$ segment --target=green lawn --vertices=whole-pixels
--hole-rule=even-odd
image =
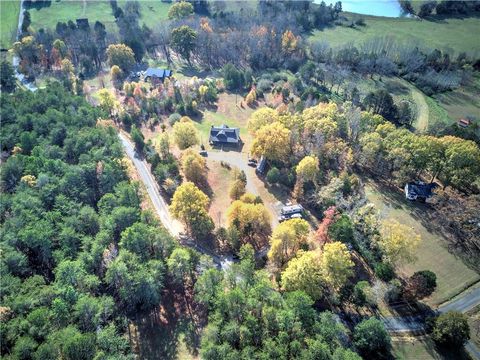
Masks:
[[[451,353],[439,353],[434,343],[431,339],[425,337],[423,338],[399,339],[392,341],[392,353],[395,359],[400,360],[433,360],[431,359],[440,360],[467,360],[469,358],[464,351]]]
[[[15,39],[18,23],[18,19],[20,11],[20,0],[0,0],[0,48],[10,48]]]
[[[115,21],[109,1],[75,0],[70,1],[62,0],[60,1],[52,1],[50,6],[37,9],[33,8],[29,10],[32,18],[32,27],[37,30],[41,28],[46,28],[55,29],[57,22],[61,21],[66,22],[70,20],[74,21],[78,18],[88,18],[91,26],[97,21],[103,22],[109,32],[117,32]],[[154,28],[158,21],[166,19],[170,4],[159,1],[145,1],[140,0],[141,16],[140,24],[146,24],[149,28]],[[117,4],[121,7],[125,6],[126,0],[120,0]]]
[[[344,45],[348,43],[353,43],[357,46],[369,39],[387,36],[409,44],[413,46],[417,44],[421,46],[425,46],[429,48],[450,49],[457,52],[479,53],[478,37],[473,35],[478,33],[480,26],[480,18],[452,19],[441,20],[437,22],[404,18],[389,18],[345,13],[349,20],[360,17],[365,20],[367,26],[352,28],[340,26],[329,28],[322,31],[314,31],[313,38],[323,40],[335,47]]]
[[[436,273],[437,277],[437,289],[427,301],[433,305],[437,305],[451,298],[470,285],[476,282],[480,279],[480,275],[473,270],[466,266],[462,260],[447,250],[446,245],[446,239],[440,234],[431,229],[427,221],[422,220],[422,218],[428,210],[424,205],[407,202],[402,195],[369,182],[366,186],[366,198],[376,206],[380,214],[381,218],[393,218],[397,220],[401,223],[413,228],[422,238],[420,245],[417,252],[417,261],[401,268],[400,273],[407,275],[412,275],[414,271],[425,270],[430,270]]]

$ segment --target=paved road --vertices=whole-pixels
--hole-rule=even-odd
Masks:
[[[25,76],[19,72],[18,71],[19,59],[17,56],[13,56],[12,63],[14,68],[15,74],[15,76],[19,81],[21,83],[29,90],[31,91],[35,91],[38,89],[37,88],[34,84],[30,83],[26,80]],[[16,37],[18,41],[20,39],[19,38],[21,34],[21,27],[23,22],[25,9],[24,6],[24,0],[21,0],[19,16],[17,28],[17,35]]]
[[[123,134],[119,133],[119,137],[128,156],[133,162],[163,224],[172,235],[177,236],[184,230],[181,224],[171,218],[168,207],[159,192],[157,183],[153,178],[150,172],[149,167],[145,160],[138,158],[133,145]],[[423,331],[424,327],[424,319],[420,316],[413,316],[409,317],[386,317],[382,318],[386,328],[389,332],[394,333]],[[465,312],[480,304],[480,288],[477,288],[444,305],[440,306],[437,311],[441,313],[452,310]],[[253,169],[247,166],[245,162],[245,154],[234,152],[226,152],[212,151],[208,153],[209,160],[224,161],[245,171],[247,175],[247,179],[255,174]],[[183,239],[182,243],[193,248],[202,253],[211,256],[216,265],[224,270],[230,267],[233,261],[231,257],[218,256],[203,248],[190,239]],[[474,358],[480,359],[480,351],[471,341],[466,344],[466,348]],[[247,180],[247,190],[255,194],[258,194],[253,182]],[[249,182],[252,187],[248,188]]]
[[[228,269],[231,265],[233,261],[232,257],[224,256],[219,256],[212,253],[198,244],[192,239],[179,235],[185,231],[181,223],[171,217],[168,206],[160,194],[157,183],[151,174],[148,163],[144,160],[138,157],[133,144],[128,139],[124,134],[120,133],[118,135],[125,151],[127,155],[132,161],[140,178],[144,185],[158,215],[162,223],[165,227],[173,236],[177,237],[182,244],[193,248],[201,253],[208,255],[212,258],[216,266],[224,270]]]

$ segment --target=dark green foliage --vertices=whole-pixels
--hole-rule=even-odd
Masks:
[[[382,280],[386,282],[391,281],[395,276],[394,268],[391,264],[381,262],[383,263],[378,263],[375,267],[375,274]]]
[[[255,271],[254,251],[250,246],[243,246],[240,250],[240,262],[235,264],[225,273],[212,269],[200,276],[195,287],[197,300],[209,308],[209,323],[205,330],[200,351],[202,359],[288,359],[292,358],[309,359],[332,359],[335,353],[338,359],[343,359],[343,351],[338,352],[342,347],[345,331],[330,312],[318,313],[312,306],[313,300],[303,292],[298,291],[282,295],[273,289],[272,285],[264,271]],[[352,355],[350,359],[360,359]]]
[[[244,76],[242,71],[236,68],[233,64],[229,63],[222,68],[222,72],[224,80],[225,86],[228,90],[238,90],[243,88],[244,84]]]
[[[354,240],[353,231],[353,225],[348,215],[342,214],[339,219],[334,222],[328,229],[328,233],[329,237],[336,241],[340,241],[347,244],[353,244]]]
[[[275,184],[279,182],[280,178],[280,172],[277,167],[272,167],[267,173],[266,178],[268,183],[273,184]]]
[[[364,320],[357,325],[354,330],[354,344],[361,354],[366,358],[374,357],[375,358],[388,357],[387,355],[391,347],[390,338],[382,322],[372,316],[371,318]]]
[[[1,354],[16,359],[131,359],[129,344],[123,335],[126,331],[124,317],[158,306],[164,284],[166,261],[175,246],[173,240],[152,217],[141,212],[138,186],[129,182],[122,163],[123,153],[114,129],[95,126],[96,120],[102,114],[83,99],[69,94],[58,84],[52,84],[46,89],[34,93],[19,91],[13,94],[1,93],[2,125],[0,129],[0,140],[9,157],[2,166],[1,224],[2,228],[0,274],[0,303],[7,311],[1,326]]]
[[[10,63],[6,61],[2,61],[1,65],[0,66],[0,89],[3,91],[7,92],[11,92],[15,90],[16,86],[16,81],[13,67]]]
[[[470,331],[467,318],[464,314],[454,311],[450,311],[441,315],[436,319],[433,331],[432,337],[438,344],[452,348],[463,346],[470,338]]]

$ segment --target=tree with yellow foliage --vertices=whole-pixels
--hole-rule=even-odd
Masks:
[[[414,261],[416,258],[415,253],[422,238],[410,227],[400,223],[396,220],[392,219],[390,220],[384,220],[381,225],[380,230],[380,236],[378,240],[378,244],[383,253],[386,260],[393,264],[400,264]]]
[[[246,102],[248,106],[250,106],[254,104],[257,99],[257,95],[255,87],[252,87],[250,91],[247,95],[245,99]]]
[[[202,187],[206,185],[207,181],[207,169],[206,162],[205,158],[200,155],[196,152],[191,149],[187,149],[182,155],[181,160],[181,167],[184,175],[187,180],[193,182],[197,186]]]
[[[99,99],[100,107],[104,110],[111,115],[112,115],[119,106],[120,105],[118,101],[116,99],[112,92],[107,89],[103,89],[99,90],[97,94]]]
[[[257,156],[265,156],[267,159],[277,161],[285,161],[291,153],[290,140],[291,131],[282,124],[278,122],[273,123],[262,127],[257,131],[256,136],[251,148],[251,153]]]
[[[192,120],[184,115],[179,121],[174,124],[173,129],[173,133],[174,139],[179,148],[182,150],[186,149],[194,145],[199,143],[199,140],[197,132]]]
[[[321,267],[324,281],[335,290],[338,290],[344,286],[348,279],[353,273],[352,269],[354,265],[349,252],[345,244],[340,242],[332,242],[325,245],[322,252],[322,256]]]
[[[306,182],[310,181],[314,181],[318,173],[319,169],[319,162],[317,157],[311,156],[305,156],[299,163],[296,168],[296,173],[297,177],[295,186],[294,191],[294,197],[299,200],[303,195],[303,187]]]
[[[135,59],[133,50],[128,46],[124,44],[112,44],[107,47],[106,53],[108,58],[109,67],[110,66],[116,65],[120,67],[123,72],[129,72],[135,63]]]
[[[267,256],[275,266],[280,269],[293,257],[295,256],[298,250],[307,244],[308,235],[310,230],[307,222],[302,219],[291,219],[280,224],[273,232],[270,241],[271,246]]]
[[[298,256],[290,261],[287,267],[283,272],[281,278],[282,287],[287,291],[294,291],[298,290],[303,291],[309,295],[315,301],[320,299],[323,295],[323,288],[324,284],[321,266],[321,257],[319,251],[313,251],[299,252]]]
[[[250,243],[253,247],[259,248],[264,245],[268,237],[271,233],[270,215],[265,206],[261,203],[248,203],[241,200],[235,200],[227,210],[227,219],[229,227],[235,227],[238,231],[241,241],[245,243]]]
[[[186,1],[179,1],[170,6],[168,13],[168,18],[178,20],[186,17],[194,13],[193,5],[190,3]]]
[[[287,30],[283,33],[282,38],[282,50],[286,53],[290,53],[294,52],[297,48],[298,39],[297,38],[293,33],[291,30]]]
[[[259,109],[252,113],[247,126],[249,131],[253,134],[262,127],[269,124],[280,121],[279,116],[276,110],[272,109],[268,107],[264,107]]]
[[[209,198],[197,187],[191,182],[185,182],[177,188],[173,196],[170,210],[175,218],[181,221],[186,227],[188,233],[192,236],[201,238],[207,236],[213,230],[214,226],[213,222],[207,211],[209,203]]]

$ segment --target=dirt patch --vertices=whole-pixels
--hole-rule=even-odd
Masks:
[[[208,183],[212,191],[211,204],[210,203],[209,213],[217,227],[226,226],[226,211],[231,202],[229,195],[229,189],[233,181],[234,170],[221,166],[220,162],[216,161],[210,161],[208,165],[209,166],[208,177]]]

